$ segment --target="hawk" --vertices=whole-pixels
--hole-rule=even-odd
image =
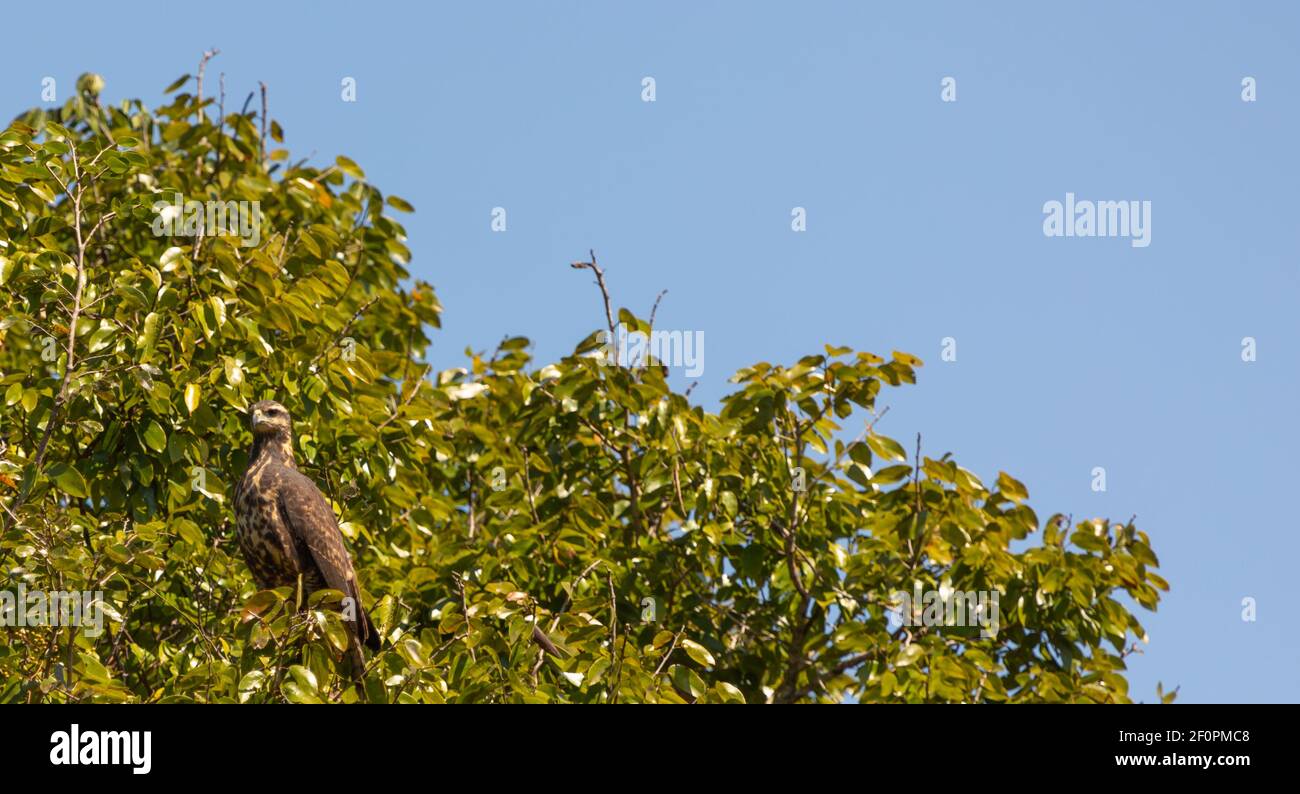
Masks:
[[[350,630],[349,655],[358,684],[364,668],[359,643],[376,651],[380,646],[380,636],[362,607],[354,567],[332,509],[314,482],[298,470],[294,460],[291,417],[285,407],[274,401],[266,400],[255,403],[249,411],[254,439],[246,471],[235,492],[234,505],[241,551],[259,587],[268,589],[284,586],[296,587],[301,575],[304,597],[317,590],[334,588],[350,600],[351,611],[344,610]]]

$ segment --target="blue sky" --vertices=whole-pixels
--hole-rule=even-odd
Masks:
[[[1287,497],[1296,489],[1300,361],[1296,316],[1300,238],[1295,189],[1300,131],[1300,7],[1290,3],[1196,4],[767,3],[240,3],[167,5],[165,13],[91,5],[53,24],[48,11],[30,4],[5,11],[11,34],[0,57],[0,109],[7,117],[39,103],[42,77],[55,76],[62,99],[82,70],[103,74],[109,100],[137,95],[157,105],[163,88],[216,45],[208,85],[224,70],[231,107],[263,80],[294,155],[352,156],[375,184],[417,206],[406,220],[415,274],[434,283],[447,310],[430,358],[441,368],[461,365],[463,348],[490,349],[504,334],[530,335],[540,363],[561,356],[602,321],[591,279],[566,267],[594,247],[618,302],[644,315],[663,288],[658,327],[705,332],[705,369],[693,396],[715,406],[734,370],[759,360],[790,362],[828,342],[883,353],[903,349],[927,360],[917,385],[886,394],[890,412],[877,429],[908,442],[920,430],[927,455],[948,452],[989,482],[1002,468],[1027,483],[1037,512],[1137,519],[1152,539],[1172,589],[1155,615],[1142,614],[1152,642],[1129,665],[1133,698],[1151,700],[1158,680],[1186,701],[1300,701],[1300,642],[1292,584],[1300,546]],[[1043,203],[1079,199],[1152,201],[1151,242],[1043,236]],[[807,232],[791,231],[791,208],[807,208]],[[506,208],[507,232],[490,230],[492,208]],[[356,78],[357,102],[341,101],[342,78]],[[1258,101],[1242,102],[1241,80],[1255,77]],[[955,78],[957,101],[941,102],[940,81]],[[1093,467],[1106,467],[1107,491],[1091,490]],[[940,361],[943,338],[956,339],[957,361]],[[1244,336],[1257,339],[1257,361],[1241,360]],[[1257,599],[1257,621],[1241,620],[1244,597]],[[642,78],[656,80],[656,102],[642,102]]]

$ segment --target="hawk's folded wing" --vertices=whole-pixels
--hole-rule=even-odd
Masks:
[[[377,648],[378,637],[362,607],[354,569],[335,516],[323,495],[311,480],[297,471],[290,471],[279,489],[279,509],[284,520],[295,540],[307,547],[327,587],[337,590],[352,599],[357,617],[355,628],[357,636],[366,644]]]

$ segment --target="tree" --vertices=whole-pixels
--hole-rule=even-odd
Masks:
[[[384,645],[366,671],[365,698],[374,701],[1128,701],[1124,658],[1144,629],[1120,598],[1154,610],[1164,588],[1148,538],[1130,522],[1038,520],[1022,484],[1004,472],[988,485],[950,458],[912,454],[876,429],[880,389],[914,383],[919,359],[829,347],[788,367],[761,362],[736,374],[737,389],[715,414],[669,388],[659,362],[610,361],[605,345],[616,324],[647,333],[653,324],[613,305],[596,257],[573,265],[597,278],[605,322],[560,362],[534,367],[525,337],[508,338],[461,369],[433,372],[423,359],[442,310],[430,284],[410,280],[400,197],[383,195],[346,156],[323,168],[291,160],[279,125],[255,109],[231,114],[203,92],[201,73],[172,83],[170,105],[100,102],[101,79],[87,74],[62,108],[25,112],[0,135],[0,444],[0,558],[9,592],[101,592],[81,621],[103,604],[103,629],[27,625],[0,631],[0,701],[355,701],[339,651],[347,640],[329,591],[304,604],[291,589],[257,592],[236,547],[230,497],[251,440],[243,412],[256,399],[275,396],[295,414],[300,466],[333,500]],[[958,625],[936,625],[931,612],[975,592],[999,598]],[[538,624],[562,652],[545,657],[529,639]]]

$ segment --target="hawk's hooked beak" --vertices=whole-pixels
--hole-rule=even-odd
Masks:
[[[266,421],[265,417],[260,410],[255,410],[252,415],[252,426],[255,428],[260,424]]]

